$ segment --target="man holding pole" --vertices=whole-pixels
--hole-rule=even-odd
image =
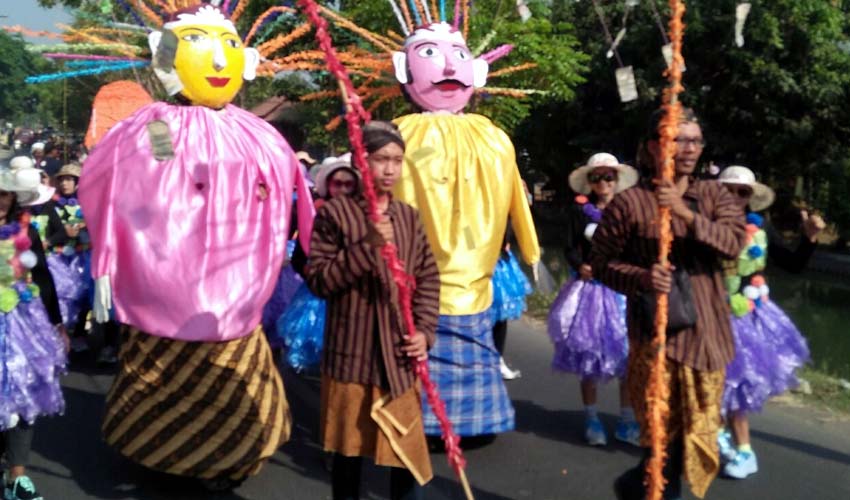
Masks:
[[[666,348],[667,382],[669,401],[667,463],[663,471],[667,483],[663,498],[672,500],[681,496],[680,476],[684,473],[695,495],[702,498],[719,468],[717,441],[725,367],[735,354],[729,320],[730,314],[724,291],[720,259],[737,256],[745,242],[745,224],[743,213],[732,197],[715,182],[696,180],[693,176],[704,145],[701,127],[693,111],[685,109],[680,120],[676,137],[675,174],[673,181],[643,182],[622,193],[609,205],[594,236],[591,260],[594,274],[606,285],[628,297],[627,318],[630,347],[628,374],[628,388],[642,432],[641,445],[649,447],[647,402],[645,393],[655,352],[652,343],[656,293],[665,293],[670,295]],[[643,499],[646,491],[643,482],[644,468],[649,455],[648,450],[640,465],[616,479],[615,490],[620,499]],[[659,207],[669,207],[672,214],[673,242],[669,266],[657,264],[659,229],[655,223]],[[659,169],[663,163],[658,140],[658,124],[663,116],[663,110],[653,116],[649,137],[644,146],[653,164],[642,167]]]

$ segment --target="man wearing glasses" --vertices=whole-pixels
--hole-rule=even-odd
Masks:
[[[745,222],[743,212],[731,194],[716,182],[697,180],[694,176],[704,145],[701,127],[693,111],[686,109],[679,124],[674,181],[656,182],[649,179],[618,195],[606,209],[592,243],[591,261],[593,272],[604,284],[628,297],[627,320],[630,348],[627,376],[629,393],[641,431],[641,444],[648,447],[647,407],[645,392],[654,355],[652,347],[654,310],[653,296],[659,292],[670,293],[671,327],[674,304],[689,312],[675,329],[668,327],[666,348],[670,411],[667,427],[668,439],[665,499],[681,498],[681,474],[685,475],[695,496],[702,498],[719,469],[717,438],[725,368],[734,356],[734,343],[730,326],[730,312],[723,283],[721,259],[736,258],[745,243]],[[669,269],[658,264],[658,229],[656,223],[658,207],[669,207],[672,213],[673,242]],[[618,478],[614,488],[619,499],[644,499],[643,475],[649,452],[647,448],[641,464]],[[653,116],[650,138],[644,144],[650,169],[658,169],[662,161],[657,131],[662,113]],[[683,299],[674,303],[673,294]]]

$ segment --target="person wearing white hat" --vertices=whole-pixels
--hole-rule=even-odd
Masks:
[[[46,144],[43,142],[36,142],[31,145],[30,151],[33,161],[36,166],[40,166],[44,158]]]
[[[551,307],[548,319],[548,331],[556,349],[552,363],[554,370],[579,375],[581,382],[581,391],[585,412],[585,440],[592,446],[607,445],[607,435],[596,411],[597,383],[617,378],[621,379],[620,390],[621,417],[616,427],[615,439],[638,446],[640,432],[623,382],[628,352],[625,318],[625,297],[595,280],[589,261],[592,237],[605,208],[617,194],[634,185],[638,179],[638,173],[634,168],[620,163],[615,156],[608,153],[597,153],[590,157],[586,164],[575,169],[569,176],[569,186],[578,194],[566,222],[566,254],[573,278],[563,287]]]
[[[0,169],[0,337],[4,346],[0,351],[0,372],[3,376],[3,393],[0,397],[0,430],[3,434],[4,450],[9,466],[3,482],[4,498],[40,498],[26,471],[36,417],[60,414],[64,411],[64,400],[58,377],[64,371],[69,340],[64,328],[52,278],[47,267],[41,240],[30,222],[30,215],[21,206],[39,199],[40,172],[32,168],[17,169]]]
[[[350,153],[346,153],[338,157],[329,157],[324,159],[315,174],[315,189],[319,197],[323,199],[329,199],[341,195],[351,196],[356,195],[360,187],[360,175],[355,168],[352,167]]]
[[[324,331],[326,304],[324,300],[315,296],[304,282],[299,279],[298,287],[288,304],[277,319],[274,330],[275,334],[270,341],[283,344],[286,348],[285,362],[296,371],[314,370],[318,367],[322,344],[321,337]],[[325,202],[343,196],[357,196],[360,188],[360,174],[352,165],[350,152],[336,157],[329,157],[324,159],[314,172],[314,188],[319,198],[315,203],[318,210]],[[307,258],[301,246],[296,241],[291,261],[292,266],[299,276],[304,277]]]
[[[721,428],[718,439],[722,459],[726,462],[723,471],[729,477],[743,479],[758,471],[757,457],[751,447],[748,414],[758,412],[769,398],[799,384],[794,371],[810,359],[806,339],[774,301],[769,299],[769,289],[763,272],[768,262],[791,272],[801,272],[816,248],[816,236],[825,226],[820,216],[802,212],[802,235],[796,249],[787,248],[779,236],[757,212],[768,209],[775,197],[772,189],[756,180],[754,173],[745,166],[730,166],[721,172],[718,181],[733,194],[738,204],[749,209],[747,216],[747,242],[737,259],[727,261],[725,281],[732,310],[732,331],[735,338],[736,355],[727,367],[723,401],[723,411],[732,432]]]

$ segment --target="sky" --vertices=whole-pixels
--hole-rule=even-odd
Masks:
[[[0,24],[7,26],[20,25],[36,31],[50,31],[57,32],[56,23],[68,23],[72,22],[72,16],[63,8],[44,9],[38,6],[37,0],[0,0],[0,16],[8,16],[0,19]],[[27,38],[27,40],[36,43],[56,43],[56,40],[46,39],[33,39]]]

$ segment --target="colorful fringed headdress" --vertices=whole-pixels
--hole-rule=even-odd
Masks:
[[[339,60],[355,81],[355,91],[364,104],[365,111],[374,112],[382,105],[402,97],[403,70],[394,65],[394,56],[398,64],[398,55],[404,53],[406,48],[427,34],[431,37],[467,44],[470,24],[470,0],[457,0],[453,7],[453,15],[448,14],[445,0],[386,0],[398,23],[399,31],[388,29],[382,34],[364,28],[330,8],[318,6],[319,13],[334,27],[350,32],[372,47],[370,51],[360,46],[345,47],[338,52]],[[469,53],[472,58],[485,64],[483,79],[480,68],[476,73],[475,93],[479,95],[522,98],[532,94],[545,93],[539,90],[508,88],[484,84],[500,77],[537,67],[535,63],[527,62],[492,71],[492,64],[509,54],[514,49],[512,45],[504,44],[490,50],[496,32],[490,32]],[[321,71],[325,70],[324,53],[320,51],[305,51],[270,61],[265,69],[274,70],[274,64],[297,65],[300,70]],[[312,101],[338,97],[337,89],[310,93],[302,97],[301,101]],[[332,130],[338,127],[342,121],[342,117],[336,117],[327,124],[326,129]]]
[[[314,69],[313,65],[303,68],[278,55],[295,41],[310,32],[310,23],[304,23],[283,34],[274,34],[280,27],[274,22],[282,16],[296,17],[297,12],[294,8],[283,6],[271,7],[253,19],[246,19],[247,8],[253,0],[104,0],[99,14],[79,12],[79,26],[74,27],[61,25],[62,33],[35,32],[19,26],[3,27],[5,31],[24,35],[54,38],[63,41],[57,44],[31,45],[27,48],[55,61],[67,61],[62,72],[30,76],[26,83],[39,83],[89,75],[93,75],[144,67],[151,63],[152,54],[147,40],[149,33],[169,27],[167,23],[177,21],[181,12],[206,4],[220,12],[222,23],[249,26],[241,42],[247,47],[254,47],[259,53],[261,60],[256,75],[269,77],[280,71],[290,69]],[[117,13],[133,22],[120,22]]]

